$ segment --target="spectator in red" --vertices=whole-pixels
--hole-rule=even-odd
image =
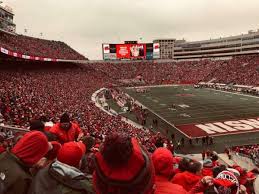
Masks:
[[[33,131],[24,135],[13,148],[11,151],[6,151],[0,155],[0,171],[2,174],[2,178],[4,182],[4,186],[7,194],[22,194],[27,193],[29,185],[31,181],[31,177],[29,169],[36,166],[39,164],[50,148],[48,141],[46,137],[42,132],[37,131]]]
[[[254,191],[254,181],[255,181],[257,177],[255,175],[252,171],[248,172],[247,172],[246,176],[246,180],[243,184],[246,188],[247,189],[247,193],[250,194],[252,194]]]
[[[213,167],[219,166],[220,165],[218,161],[218,157],[217,153],[213,153],[211,157],[212,163],[213,163]]]
[[[138,193],[149,194],[153,193],[154,181],[154,169],[153,164],[149,157],[149,155],[139,144],[136,139],[132,138],[125,134],[112,133],[105,138],[105,141],[101,149],[101,151],[96,154],[96,169],[93,175],[93,181],[95,192],[98,194],[116,194],[120,193],[127,194],[134,194]]]
[[[169,180],[173,175],[173,161],[174,161],[172,153],[167,149],[165,148],[160,148],[156,149],[152,156],[152,160],[154,164],[155,172],[156,175],[155,180],[156,189],[155,190],[155,194],[183,194],[187,193],[181,185],[171,183]]]
[[[60,122],[55,124],[50,130],[51,133],[55,135],[56,135],[58,141],[63,144],[64,143],[71,141],[76,141],[80,140],[83,135],[84,135],[78,124],[71,122],[70,119],[69,115],[66,113],[65,113],[61,116],[60,121]]]
[[[181,173],[176,174],[173,178],[172,181],[172,183],[180,185],[187,191],[189,191],[199,182],[202,177],[201,174],[201,170],[202,166],[200,162],[194,161],[190,161],[188,165],[187,170]]]
[[[57,157],[57,161],[51,164],[47,167],[39,171],[36,176],[33,180],[31,186],[29,194],[40,194],[44,193],[59,194],[75,193],[80,194],[78,193],[87,194],[93,194],[92,189],[92,185],[89,179],[79,169],[81,165],[81,161],[84,154],[82,150],[85,150],[84,144],[77,142],[67,142],[69,143],[64,143],[62,147],[59,151]]]
[[[211,159],[207,159],[203,161],[203,163],[202,176],[213,176],[213,163]]]
[[[95,139],[92,137],[90,136],[86,136],[82,138],[82,143],[84,144],[86,148],[86,152],[84,156],[83,156],[81,169],[82,171],[83,172],[87,174],[93,174],[95,166],[94,167],[94,162],[95,154],[92,149],[95,143]]]

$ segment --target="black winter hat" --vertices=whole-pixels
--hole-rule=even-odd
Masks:
[[[64,113],[61,117],[60,119],[60,123],[69,123],[70,122],[70,118],[68,113]]]

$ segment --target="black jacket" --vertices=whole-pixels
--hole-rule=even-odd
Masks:
[[[0,154],[0,172],[3,185],[4,189],[4,194],[26,194],[30,185],[31,181],[31,175],[28,167],[14,155],[8,151],[4,152],[4,153]]]

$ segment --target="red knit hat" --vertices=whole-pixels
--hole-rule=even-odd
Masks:
[[[61,162],[74,167],[79,168],[79,164],[83,156],[83,152],[81,148],[79,146],[77,142],[70,142],[63,144],[63,145],[59,151],[57,156],[57,160]]]
[[[49,146],[48,141],[46,137],[42,132],[37,131],[33,131],[25,134],[17,143],[11,151],[12,153],[27,165],[30,166],[32,166],[37,163],[40,159],[46,155],[49,149]]]
[[[132,139],[121,134],[111,134],[105,138],[105,140],[102,151],[96,154],[95,163],[96,169],[93,175],[93,182],[96,194],[118,194],[116,193],[131,194],[139,193],[148,194],[153,191],[154,179],[154,168],[152,162],[149,157],[148,153],[140,146],[136,139]]]
[[[159,148],[157,149],[156,149],[152,156],[152,160],[155,168],[155,171],[157,175],[159,174],[164,176],[169,177],[173,174],[173,165],[174,159],[172,153],[166,148]]]

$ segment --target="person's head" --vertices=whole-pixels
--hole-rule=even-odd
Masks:
[[[213,164],[211,159],[207,159],[203,161],[203,167],[206,168],[213,168]]]
[[[33,130],[41,131],[44,131],[44,127],[45,127],[43,122],[39,120],[31,120],[30,123],[30,128],[28,128],[32,131]]]
[[[187,170],[192,173],[195,174],[201,174],[202,166],[202,164],[201,163],[197,161],[192,160],[189,162],[188,169]]]
[[[178,169],[182,172],[186,171],[188,168],[190,160],[186,158],[182,158],[179,163],[178,165]]]
[[[228,171],[222,171],[222,172],[218,174],[216,178],[213,180],[214,188],[214,189],[217,194],[237,194],[239,193],[239,189],[240,187],[239,182],[237,178],[232,172]]]
[[[60,127],[64,130],[69,130],[71,126],[70,118],[68,113],[65,113],[61,116],[60,121]]]
[[[71,166],[78,168],[80,168],[81,164],[81,161],[84,154],[85,149],[84,144],[83,144],[79,142],[70,142],[63,144],[63,145],[59,150],[57,155],[57,159],[58,161]]]
[[[215,177],[221,172],[225,170],[226,170],[227,167],[225,165],[221,165],[216,167],[215,167],[212,169],[213,173],[213,177]]]
[[[164,176],[168,178],[172,176],[173,174],[173,165],[174,159],[172,153],[166,148],[159,148],[155,150],[155,151],[152,155],[152,159],[155,169],[155,171],[156,175],[160,175]]]
[[[31,167],[41,160],[47,153],[50,149],[50,145],[46,137],[42,132],[36,131],[32,131],[27,133],[16,143],[16,144],[11,151],[14,155],[20,159],[24,164]]]
[[[95,138],[90,136],[86,136],[81,138],[83,144],[84,142],[85,145],[87,150],[92,150],[90,149],[94,146],[95,142]]]
[[[137,140],[124,134],[112,133],[107,135],[104,142],[100,152],[96,153],[95,164],[96,168],[93,177],[93,182],[96,193],[100,194],[103,193],[111,193],[109,194],[121,193],[125,194],[140,193],[146,194],[153,191],[154,181],[154,168],[152,162],[149,157],[148,153],[139,144]]]
[[[48,122],[50,120],[45,116],[44,115],[40,117],[40,121],[42,121],[44,123]]]
[[[214,162],[218,160],[218,155],[216,154],[212,154],[211,156],[211,160]]]
[[[131,155],[133,150],[132,149],[133,147],[131,139],[127,134],[122,134],[114,133],[111,135],[106,136],[103,146],[103,148],[101,151],[103,157],[107,164],[111,166],[117,166],[124,165],[129,159]]]

